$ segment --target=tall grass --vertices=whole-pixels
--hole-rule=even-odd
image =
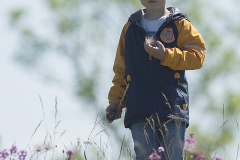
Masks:
[[[113,152],[115,158],[109,157],[108,152],[113,149],[110,143],[109,144],[111,133],[109,127],[106,123],[107,123],[105,117],[103,118],[96,117],[93,127],[86,141],[84,141],[81,145],[80,138],[76,139],[75,145],[71,143],[71,148],[66,147],[63,143],[64,149],[60,151],[58,149],[59,141],[64,134],[65,134],[66,130],[62,131],[59,136],[56,135],[56,131],[61,121],[57,121],[58,105],[56,97],[55,100],[55,104],[54,125],[53,132],[51,133],[47,131],[47,124],[44,111],[44,106],[41,97],[39,96],[40,101],[42,109],[42,113],[44,121],[41,120],[34,130],[25,148],[19,150],[16,144],[14,144],[8,149],[3,149],[0,153],[0,160],[43,160],[41,159],[48,160],[134,160],[135,156],[132,149],[123,147],[126,142],[125,134],[120,142],[112,145],[117,145],[121,148],[118,150]],[[206,152],[200,147],[195,146],[197,142],[202,140],[195,140],[194,133],[190,133],[184,140],[185,145],[184,148],[184,160],[225,160],[226,158],[221,158],[217,156],[218,154],[217,152],[212,155]],[[161,160],[164,153],[168,160],[175,160],[171,157],[171,153],[169,150],[168,144],[164,141],[166,147],[159,146],[158,150],[153,149],[153,153],[149,156],[148,160]],[[39,128],[43,122],[45,122],[46,134],[41,143],[32,145],[32,139],[37,132]],[[154,123],[158,123],[158,125],[162,127],[158,130],[163,136],[167,135],[163,133],[168,133],[165,123],[160,123],[160,120],[155,121],[149,117],[146,124],[151,125],[154,130]],[[224,113],[224,108],[223,110],[223,123],[218,129],[209,142],[205,143],[210,143],[214,140],[214,136],[219,132],[223,130],[228,120],[225,120]],[[238,154],[239,150],[239,142],[237,148],[236,160],[238,160],[239,156]],[[237,121],[236,121],[237,131],[240,136],[239,125]],[[221,147],[225,150],[225,144]],[[100,131],[95,131],[100,127]],[[148,137],[147,132],[145,137]],[[97,138],[98,142],[95,142]]]

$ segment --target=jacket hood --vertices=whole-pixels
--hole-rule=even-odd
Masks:
[[[170,7],[166,8],[170,11],[170,13],[167,18],[167,21],[174,20],[186,19],[188,20],[187,16],[181,12],[178,8],[174,7]],[[145,13],[146,11],[145,7],[144,9],[141,9],[134,13],[129,17],[129,21],[133,23],[140,23],[142,17]]]

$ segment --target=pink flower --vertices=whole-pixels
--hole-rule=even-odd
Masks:
[[[221,158],[217,157],[216,156],[215,160],[221,160]]]
[[[152,153],[148,158],[148,160],[161,160],[161,156],[156,153]]]
[[[161,152],[164,152],[165,151],[164,147],[159,147],[158,150],[159,154]]]
[[[185,143],[187,143],[186,148],[187,149],[191,148],[195,145],[196,141],[193,137],[193,133],[189,133],[189,136],[191,136],[184,139]]]
[[[17,149],[16,146],[12,145],[12,147],[13,148],[9,149],[11,155],[15,155],[17,153]]]
[[[194,133],[189,133],[190,138],[193,138]]]
[[[184,140],[187,144],[186,149],[192,148],[194,146],[196,142],[196,140],[191,138],[185,138],[185,140]]]
[[[5,148],[4,150],[0,152],[0,158],[3,158],[4,159],[9,156],[9,154],[6,150]]]
[[[66,152],[67,156],[67,160],[71,160],[71,158],[74,154],[74,152],[70,150],[69,150]]]
[[[27,155],[27,151],[23,150],[21,150],[17,153],[18,155],[19,160],[25,160],[25,159]]]
[[[200,154],[199,151],[195,151],[194,155],[193,155],[195,159],[200,160],[205,160],[206,158],[204,154]]]

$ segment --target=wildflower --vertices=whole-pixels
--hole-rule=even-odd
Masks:
[[[81,146],[80,143],[80,138],[77,138],[77,146]]]
[[[48,151],[52,149],[53,148],[51,144],[49,143],[45,143],[43,147],[45,151]]]
[[[84,142],[85,145],[91,145],[92,143],[88,141]]]
[[[217,157],[216,156],[215,160],[221,160],[221,158]]]
[[[13,145],[12,146],[11,150],[10,148],[9,150],[11,155],[15,155],[17,152],[17,147]]]
[[[205,155],[199,153],[199,151],[195,151],[194,155],[193,156],[195,159],[200,160],[205,160],[206,159]]]
[[[186,150],[193,147],[195,145],[196,141],[193,137],[193,133],[190,133],[189,136],[191,136],[186,138],[183,140],[187,143]]]
[[[148,157],[148,160],[161,160],[161,156],[159,155],[155,149],[153,149],[153,153]],[[159,154],[160,153],[165,150],[164,149],[163,147],[159,147],[158,150]]]
[[[190,138],[193,138],[194,133],[189,133]]]
[[[165,151],[164,147],[159,147],[158,150],[159,154],[160,153]]]
[[[25,159],[27,155],[27,151],[23,150],[21,150],[17,153],[18,155],[18,159],[21,160],[25,160]]]
[[[152,153],[148,158],[148,160],[161,160],[161,156],[156,153]]]
[[[74,154],[74,152],[70,150],[65,153],[69,156],[73,156]]]
[[[194,153],[194,155],[193,155],[195,159],[200,159],[201,157],[202,156],[198,153]]]
[[[67,156],[67,160],[71,160],[71,158],[74,154],[74,152],[70,150],[69,150],[66,152]]]
[[[185,138],[185,140],[184,140],[187,144],[186,149],[187,149],[191,148],[195,145],[196,141],[195,139]]]
[[[38,153],[42,152],[43,148],[43,146],[41,145],[35,145],[34,147],[34,151]]]
[[[0,152],[0,158],[3,158],[4,159],[8,157],[9,155],[9,154],[6,150],[5,148],[4,150]]]

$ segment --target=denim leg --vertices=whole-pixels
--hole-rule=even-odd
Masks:
[[[146,125],[146,122],[138,122],[133,124],[132,124],[130,128],[132,134],[132,138],[134,143],[134,149],[136,156],[136,160],[147,160],[149,155],[153,152],[153,148],[155,148],[155,146],[158,146],[158,141],[157,143],[156,137],[153,130],[150,125]]]
[[[163,146],[165,148],[165,152],[160,156],[162,156],[162,160],[183,160],[183,155],[182,157],[183,151],[184,142],[185,130],[185,125],[183,124],[179,124],[177,125],[174,121],[172,122],[166,123],[165,125],[161,124],[150,124],[150,125],[145,122],[138,122],[133,124],[130,128],[131,131],[134,144],[134,148],[136,155],[136,160],[147,160],[149,155],[153,152],[153,149],[157,150],[159,146]]]
[[[160,128],[160,134],[162,134],[158,136],[160,139],[160,145],[164,147],[165,148],[165,152],[164,152],[161,160],[183,160],[183,154],[184,144],[185,132],[186,128],[185,124],[178,122],[175,123],[174,121],[164,125],[164,123]],[[165,136],[162,136],[163,135]]]

